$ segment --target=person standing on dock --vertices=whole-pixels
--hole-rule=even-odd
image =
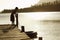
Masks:
[[[18,26],[18,15],[17,10],[18,12],[18,7],[16,7],[15,10],[14,9],[10,16],[10,20],[13,26],[14,24],[15,26],[14,21],[15,23],[15,17],[16,19],[16,26]]]
[[[17,10],[18,12],[18,7],[16,7],[15,10],[14,9],[10,16],[10,20],[12,24],[13,25],[8,28],[4,29],[3,30],[4,34],[5,33],[9,31],[10,29],[14,29],[17,25],[18,28],[18,15]],[[16,26],[14,22],[16,21],[16,22]],[[15,19],[16,17],[16,20]]]

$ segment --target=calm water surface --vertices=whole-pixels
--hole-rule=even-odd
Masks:
[[[22,25],[25,26],[25,31],[34,31],[38,33],[38,35],[36,36],[44,38],[42,39],[44,40],[60,40],[60,20],[59,22],[60,18],[60,12],[32,12],[28,13],[19,13],[19,29],[22,29],[20,28]],[[0,24],[11,24],[10,19],[10,12],[9,14],[7,13],[5,14],[0,14]],[[37,40],[39,39],[34,39]],[[54,22],[54,20],[55,20],[55,21]]]

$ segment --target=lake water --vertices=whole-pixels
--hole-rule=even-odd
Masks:
[[[60,12],[31,12],[27,13],[19,13],[19,17],[18,15],[19,19],[19,28],[20,30],[22,25],[25,26],[25,31],[33,31],[38,33],[38,35],[36,36],[44,38],[42,39],[44,40],[60,40],[60,20],[59,22],[60,18]],[[0,14],[0,24],[11,24],[10,19],[10,13],[5,13],[7,14]],[[39,39],[34,39],[37,40]],[[54,20],[55,20],[55,21],[54,22]]]

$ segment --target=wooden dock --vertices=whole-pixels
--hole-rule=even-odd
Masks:
[[[7,30],[9,32],[4,33],[3,31],[5,31],[3,30],[12,26],[10,24],[6,24],[4,25],[0,25],[0,40],[31,40],[24,32],[20,32],[20,31],[17,27],[13,28],[15,29]]]

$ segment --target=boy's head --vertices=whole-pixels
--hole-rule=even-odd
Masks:
[[[18,11],[18,7],[15,7],[15,11]]]
[[[19,7],[14,8],[17,10],[18,8]]]

